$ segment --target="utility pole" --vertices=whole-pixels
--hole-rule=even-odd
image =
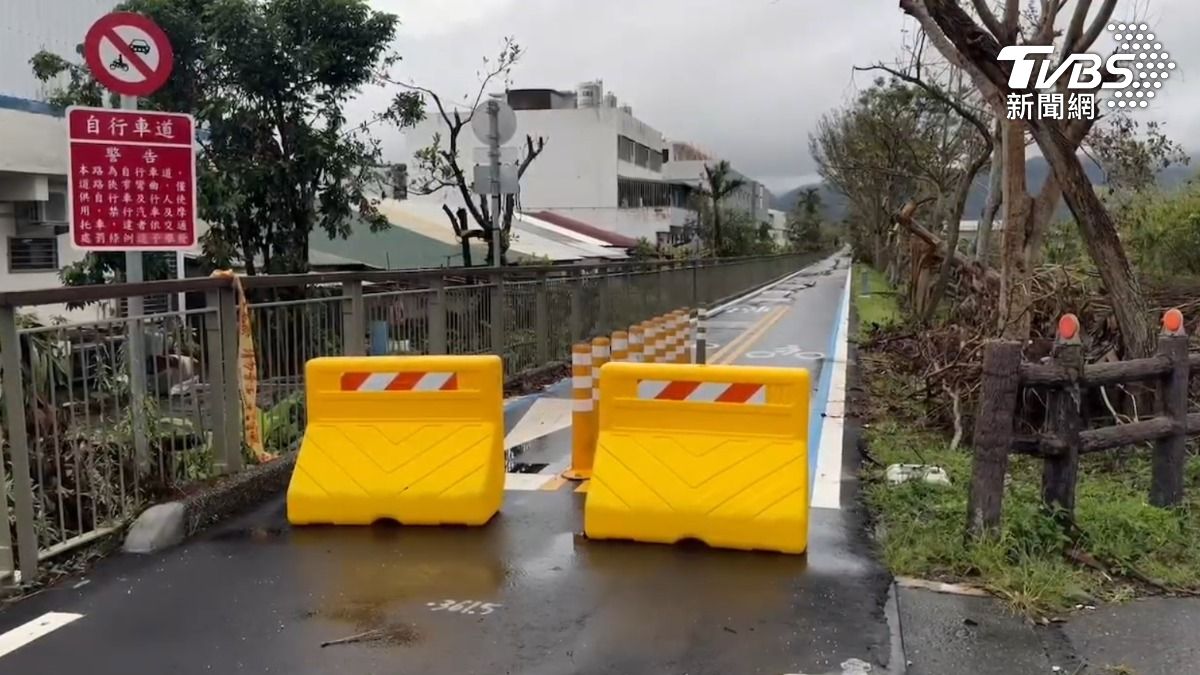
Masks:
[[[502,267],[502,234],[501,230],[503,221],[501,210],[500,145],[500,134],[499,121],[500,105],[497,101],[493,100],[487,103],[487,110],[489,117],[488,154],[490,163],[490,190],[492,205],[492,224],[493,266]]]

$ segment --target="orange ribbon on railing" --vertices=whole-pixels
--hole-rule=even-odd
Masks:
[[[245,443],[249,447],[257,462],[264,463],[275,459],[277,455],[265,450],[263,443],[260,416],[257,400],[258,387],[257,366],[250,313],[245,293],[238,276],[230,270],[217,270],[211,276],[232,279],[237,298],[238,312],[238,335],[239,385],[241,397]]]

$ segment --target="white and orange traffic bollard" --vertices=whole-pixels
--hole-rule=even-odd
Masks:
[[[595,453],[595,443],[597,423],[595,405],[593,398],[592,359],[592,346],[587,343],[577,343],[572,349],[572,446],[571,467],[561,475],[568,480],[583,480],[590,477]]]
[[[645,363],[658,363],[659,326],[656,319],[652,319],[645,323],[643,352],[643,358]]]
[[[665,363],[674,363],[676,359],[676,354],[677,338],[676,333],[677,327],[674,312],[665,314],[663,319],[664,325],[664,334],[663,347],[661,350],[661,360]]]
[[[685,309],[675,311],[675,341],[674,358],[673,362],[679,364],[687,363],[688,343],[688,311]]]
[[[596,423],[592,430],[592,440],[591,444],[594,460],[594,454],[598,439],[599,426],[600,376],[600,369],[611,360],[611,342],[609,338],[599,337],[592,340],[592,356],[591,379],[593,406],[596,411]],[[589,474],[592,465],[589,463]]]
[[[630,353],[629,349],[630,343],[628,331],[616,331],[612,334],[611,343],[611,360],[614,362],[626,362],[630,360]]]
[[[629,327],[629,361],[639,363],[643,361],[644,338],[644,324],[640,324]]]
[[[693,362],[697,364],[705,364],[707,360],[707,309],[702,307],[696,310],[697,314],[696,323],[697,321],[694,345],[694,357]]]

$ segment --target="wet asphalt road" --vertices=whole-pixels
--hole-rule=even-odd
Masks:
[[[806,673],[885,672],[892,644],[884,610],[889,578],[870,557],[850,481],[840,510],[813,510],[808,556],[718,551],[696,546],[660,546],[587,541],[581,534],[583,495],[567,485],[557,490],[507,492],[502,514],[484,528],[289,528],[281,498],[165,554],[141,558],[120,555],[98,565],[81,588],[72,580],[0,612],[0,633],[49,611],[80,613],[84,617],[0,659],[0,673],[26,674],[231,673],[519,673],[524,674],[631,673]],[[805,354],[827,352],[845,281],[845,262],[826,276],[829,262],[715,318],[711,340],[729,345],[747,327],[762,334],[724,355],[733,362],[807,366]],[[534,450],[551,461],[569,454],[569,429],[540,439]],[[770,325],[741,326],[781,308]],[[843,459],[851,475],[858,459],[849,451]],[[359,640],[325,646],[321,644],[355,636]],[[768,311],[735,309],[771,305]]]

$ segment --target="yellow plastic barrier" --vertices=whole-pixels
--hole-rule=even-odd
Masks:
[[[287,495],[288,520],[294,524],[366,525],[385,518],[412,525],[456,524],[481,525],[493,517],[502,503],[504,479],[502,368],[499,356],[425,356],[417,357],[341,357],[313,359],[306,366],[308,424]]]
[[[803,553],[807,548],[808,494],[807,438],[809,407],[809,374],[802,369],[668,364],[610,363],[601,370],[598,448],[585,508],[585,532],[590,538],[670,543],[697,538],[713,547]]]

